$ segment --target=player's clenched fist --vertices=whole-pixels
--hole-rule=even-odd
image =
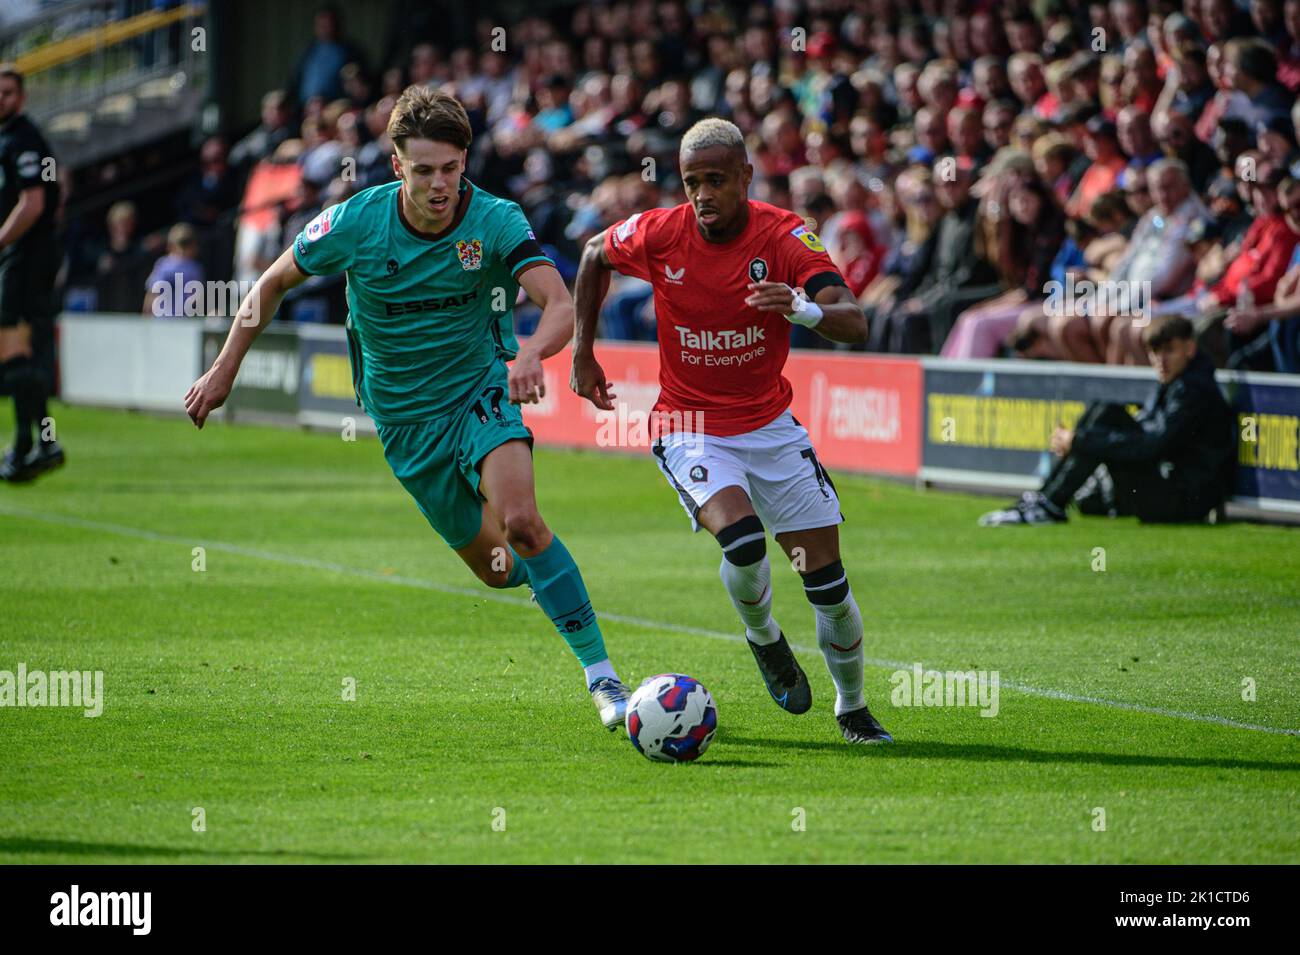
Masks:
[[[612,383],[606,379],[602,368],[592,355],[574,354],[571,372],[571,389],[580,396],[592,402],[595,407],[602,410],[614,410],[613,399],[617,397],[611,389]]]
[[[198,428],[202,428],[209,414],[224,404],[230,393],[233,383],[233,377],[221,373],[215,366],[198,379],[187,392],[184,400],[187,413]]]

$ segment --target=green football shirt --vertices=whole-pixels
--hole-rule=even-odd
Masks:
[[[522,272],[537,264],[550,264],[518,204],[486,193],[463,178],[454,222],[437,236],[418,232],[406,220],[399,207],[400,181],[373,187],[321,212],[295,239],[293,249],[296,266],[308,276],[347,272],[348,334],[359,404],[379,424],[401,424],[422,421],[455,411],[497,357],[513,358],[518,348],[511,319]]]

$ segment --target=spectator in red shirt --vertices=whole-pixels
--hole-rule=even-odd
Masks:
[[[855,298],[862,293],[878,274],[885,250],[878,244],[873,230],[866,215],[860,212],[851,212],[844,215],[837,227],[831,253],[832,259],[840,270]]]
[[[1225,274],[1209,291],[1218,306],[1226,308],[1246,302],[1251,305],[1271,303],[1278,280],[1282,277],[1299,238],[1288,227],[1279,206],[1278,188],[1285,176],[1283,170],[1272,166],[1261,166],[1258,171],[1258,179],[1251,187],[1251,204],[1256,218],[1244,237],[1239,255],[1229,266]]]
[[[1221,338],[1220,326],[1233,306],[1243,310],[1271,303],[1278,284],[1286,272],[1300,237],[1289,227],[1279,202],[1278,188],[1285,177],[1282,170],[1272,166],[1261,166],[1257,181],[1251,184],[1251,203],[1256,217],[1243,239],[1240,252],[1230,263],[1221,278],[1207,289],[1194,289],[1187,294],[1158,304],[1152,309],[1154,317],[1181,313],[1196,322],[1198,339]],[[1112,343],[1121,342],[1121,348],[1138,364],[1145,363],[1139,328],[1112,326]],[[1244,338],[1226,342],[1226,351],[1231,354],[1247,342]],[[1219,351],[1215,341],[1209,350]]]
[[[1101,116],[1096,116],[1087,123],[1084,144],[1085,152],[1092,161],[1067,204],[1066,211],[1070,218],[1081,218],[1085,216],[1096,198],[1115,189],[1118,178],[1126,166],[1126,160],[1120,151],[1116,128],[1113,123]]]
[[[1260,352],[1261,338],[1267,340],[1273,355],[1273,371],[1294,374],[1300,372],[1300,287],[1300,248],[1296,250],[1286,273],[1276,286],[1272,305],[1232,309],[1223,325],[1237,340],[1250,341],[1252,345],[1239,350],[1228,358],[1228,367],[1255,366],[1251,359]],[[1300,238],[1300,180],[1286,178],[1278,188],[1279,210],[1285,215],[1289,228]],[[1266,328],[1266,335],[1256,334]]]

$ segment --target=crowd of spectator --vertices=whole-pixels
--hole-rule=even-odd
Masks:
[[[780,0],[739,4],[701,0],[616,0],[580,3],[506,24],[480,20],[475,44],[449,48],[417,41],[401,63],[368,64],[333,7],[316,14],[313,37],[283,88],[265,95],[260,125],[229,147],[220,137],[203,143],[198,173],[176,194],[178,231],[151,254],[182,257],[181,241],[212,228],[233,229],[233,276],[252,281],[320,209],[392,177],[385,126],[396,96],[410,83],[438,84],[464,102],[475,130],[466,175],[485,188],[520,201],[540,241],[569,280],[586,238],[641,208],[686,201],[676,171],[676,146],[685,129],[704,115],[726,116],[744,132],[755,172],[752,197],[798,212],[816,228],[871,320],[867,350],[970,358],[1012,356],[1139,364],[1147,362],[1139,333],[1153,315],[1180,314],[1193,320],[1201,346],[1222,366],[1300,372],[1300,104],[1300,0],[1034,0]],[[606,337],[652,339],[655,333],[649,285],[621,277],[601,314]],[[110,209],[107,246],[83,267],[107,274],[140,248],[129,203]],[[313,278],[284,308],[298,320],[342,320],[338,282]],[[811,332],[796,328],[796,346],[833,347]]]

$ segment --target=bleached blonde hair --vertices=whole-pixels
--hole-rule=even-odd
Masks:
[[[716,117],[709,117],[697,122],[683,135],[679,150],[681,155],[711,147],[721,146],[745,152],[744,137],[739,128],[732,122]]]

